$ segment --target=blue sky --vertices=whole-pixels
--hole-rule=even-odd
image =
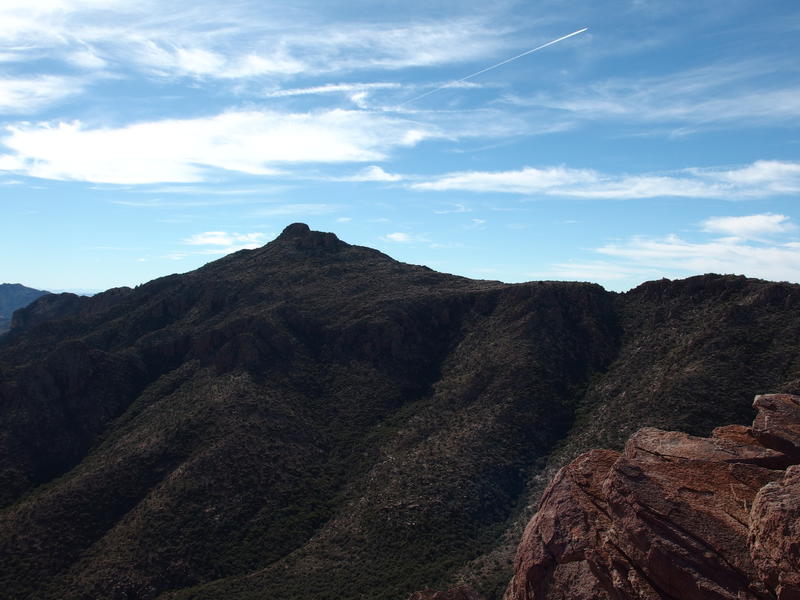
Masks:
[[[800,8],[796,1],[507,1],[493,2],[271,1],[2,0],[0,18],[0,280],[49,289],[97,289],[141,283],[158,276],[190,270],[234,250],[261,246],[295,220],[335,234],[347,242],[375,247],[399,259],[466,276],[515,282],[537,279],[589,280],[619,291],[659,277],[678,278],[705,272],[739,273],[770,279],[800,282]],[[589,30],[457,84],[448,84],[584,27]]]

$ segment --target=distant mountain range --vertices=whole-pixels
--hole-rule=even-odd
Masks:
[[[0,286],[0,335],[10,328],[11,320],[14,311],[18,309],[26,306],[41,296],[50,292],[35,289],[18,284],[2,283]]]
[[[422,589],[471,589],[490,600],[500,599],[511,577],[514,552],[542,492],[557,469],[588,448],[619,449],[639,427],[652,426],[706,436],[715,426],[752,421],[755,393],[800,391],[800,286],[718,275],[649,282],[621,295],[589,283],[537,282],[518,284],[471,280],[396,261],[381,253],[295,223],[266,246],[229,255],[192,272],[87,297],[48,294],[16,314],[14,328],[0,339],[0,564],[0,599],[204,600],[402,600]]]

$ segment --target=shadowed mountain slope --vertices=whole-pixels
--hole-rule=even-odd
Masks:
[[[150,599],[155,598],[394,599],[421,589],[466,583],[495,598],[510,572],[508,540],[517,538],[548,470],[598,442],[616,448],[636,428],[650,425],[702,434],[722,423],[751,421],[749,400],[756,391],[792,391],[800,377],[800,287],[727,276],[653,282],[618,296],[592,284],[545,282],[511,285],[439,274],[294,223],[266,247],[227,256],[193,272],[83,298],[66,295],[47,296],[15,314],[15,326],[0,343],[0,549],[0,598]]]
[[[1,283],[0,286],[0,335],[7,331],[11,325],[11,317],[15,310],[26,306],[41,296],[50,293],[18,284]]]

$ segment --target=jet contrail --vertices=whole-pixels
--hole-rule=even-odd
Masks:
[[[435,89],[405,101],[398,106],[401,106],[410,103],[462,82],[499,67],[530,54],[569,38],[584,32],[588,30],[588,26],[558,38],[532,49],[502,61],[496,64],[483,69],[457,80],[452,81]]]

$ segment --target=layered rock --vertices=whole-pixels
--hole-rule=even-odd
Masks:
[[[800,442],[800,397],[784,394],[757,396],[753,405],[759,413],[752,427],[733,426],[717,428],[708,439],[646,427],[630,438],[622,453],[600,450],[584,454],[558,473],[543,496],[539,511],[527,526],[516,557],[515,573],[505,595],[506,600],[616,600],[800,599],[800,469],[797,465]]]

